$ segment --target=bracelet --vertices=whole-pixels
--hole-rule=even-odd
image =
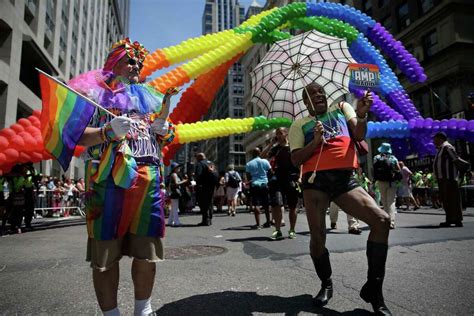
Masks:
[[[356,115],[358,121],[367,121],[368,116],[366,113],[364,117],[360,117],[359,115]]]
[[[112,141],[118,140],[118,138],[116,136],[110,123],[108,123],[103,126],[104,131],[104,135],[107,141],[111,142]]]
[[[106,142],[107,141],[105,133],[105,128],[102,126],[99,131],[101,140],[104,142]]]

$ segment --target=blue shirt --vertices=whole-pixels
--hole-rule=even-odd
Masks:
[[[268,183],[267,173],[271,168],[270,163],[265,159],[259,158],[261,157],[257,157],[249,161],[246,165],[246,172],[250,174],[251,176],[251,181],[252,185],[256,185],[259,186],[264,185]]]

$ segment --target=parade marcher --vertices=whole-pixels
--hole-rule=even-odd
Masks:
[[[367,128],[367,114],[373,102],[371,93],[367,92],[357,104],[357,112],[346,102],[329,106],[324,88],[316,83],[310,83],[303,91],[303,100],[309,112],[308,116],[295,120],[290,128],[289,139],[292,152],[292,162],[297,166],[301,166],[303,175],[302,180],[304,201],[310,232],[310,252],[316,272],[322,283],[321,289],[314,299],[316,306],[325,306],[333,294],[332,272],[328,251],[325,246],[326,238],[325,215],[330,202],[333,201],[346,212],[371,226],[367,244],[368,272],[368,279],[361,289],[360,296],[367,302],[371,303],[377,315],[392,315],[384,303],[382,291],[388,247],[388,240],[390,220],[388,215],[379,208],[371,196],[359,186],[353,175],[353,170],[359,166],[354,141],[364,140]]]
[[[201,211],[202,217],[202,221],[197,225],[202,226],[208,226],[212,225],[213,211],[213,198],[216,187],[218,183],[218,179],[219,175],[216,167],[214,163],[206,159],[205,153],[198,153],[196,156],[196,169],[195,173],[196,179],[196,194],[197,202]]]
[[[261,149],[257,147],[252,152],[252,159],[246,165],[246,173],[250,183],[251,210],[253,210],[256,222],[255,228],[259,230],[262,226],[260,223],[260,207],[264,209],[266,220],[263,226],[267,228],[271,226],[269,208],[268,178],[267,174],[271,167],[268,161],[260,157],[261,153]]]
[[[359,222],[357,219],[350,215],[346,213],[347,219],[348,229],[348,233],[350,234],[359,235],[363,232],[362,231],[359,227]],[[330,225],[331,229],[337,229],[338,213],[343,210],[339,210],[338,206],[333,202],[331,202],[329,207],[329,211]]]
[[[9,195],[7,204],[9,219],[11,226],[11,233],[23,233],[21,228],[24,214],[25,204],[25,177],[24,170],[22,165],[17,164],[13,167],[8,176],[7,181],[8,181]]]
[[[227,198],[228,212],[230,216],[236,216],[236,211],[237,195],[240,189],[240,185],[242,181],[242,179],[237,171],[234,170],[234,165],[230,164],[227,169],[228,169],[226,173],[225,172],[226,194]]]
[[[413,174],[409,168],[401,161],[399,161],[399,167],[401,171],[402,177],[400,184],[398,188],[398,194],[402,199],[402,205],[405,204],[406,206],[406,210],[410,210],[410,204],[414,204],[414,211],[420,208],[414,197],[412,191],[412,187],[411,178]]]
[[[224,175],[220,175],[219,178],[218,184],[215,193],[215,203],[217,208],[216,212],[222,212],[223,210],[223,206],[225,203],[226,197],[226,193],[225,188],[226,184]],[[227,215],[231,215],[229,209],[229,214]]]
[[[288,139],[288,130],[285,128],[278,128],[275,132],[275,137],[272,143],[269,144],[262,153],[262,157],[270,160],[271,169],[269,172],[269,183],[268,183],[270,198],[270,202],[272,209],[272,215],[274,222],[275,229],[270,238],[273,240],[283,239],[283,235],[280,229],[282,224],[284,206],[288,204],[290,227],[288,235],[290,239],[296,238],[295,228],[297,219],[298,187],[298,183],[300,176],[300,172],[298,168],[294,166],[291,160],[291,154]]]
[[[179,201],[182,196],[184,189],[183,185],[189,182],[187,179],[181,180],[179,174],[181,169],[181,165],[175,162],[171,163],[170,186],[169,184],[170,190],[171,208],[168,220],[168,226],[180,226],[181,224],[179,217]]]
[[[374,171],[374,179],[380,191],[382,205],[385,211],[390,217],[390,228],[395,229],[395,203],[397,188],[397,182],[401,180],[402,176],[399,167],[397,158],[392,153],[391,145],[388,143],[382,143],[378,148],[379,154],[375,156],[373,161]]]
[[[115,117],[104,111],[96,109],[91,121],[80,139],[79,144],[88,147],[82,156],[86,162],[86,215],[88,234],[87,260],[91,263],[94,287],[100,308],[105,315],[120,315],[117,305],[117,296],[119,281],[119,262],[123,255],[133,257],[131,271],[134,288],[135,304],[134,315],[147,315],[152,312],[151,303],[151,295],[156,275],[156,262],[163,260],[163,247],[161,239],[164,235],[165,222],[160,184],[162,180],[161,144],[173,140],[173,128],[168,119],[170,97],[179,91],[170,88],[165,95],[140,82],[140,72],[147,52],[139,42],[132,42],[127,38],[114,44],[111,49],[102,70],[81,75],[73,79],[69,84],[89,97],[116,115]]]
[[[25,222],[25,228],[31,230],[32,228],[31,224],[34,216],[35,200],[35,188],[37,180],[37,176],[36,171],[32,162],[23,165],[23,172],[25,181],[24,182],[25,206],[24,212]]]
[[[439,187],[439,195],[446,214],[446,221],[439,224],[442,227],[449,227],[452,225],[459,227],[463,227],[463,219],[459,186],[458,181],[459,173],[458,169],[466,167],[468,163],[461,159],[456,152],[454,147],[447,141],[447,136],[442,132],[440,132],[435,135],[433,140],[438,150],[434,160],[433,166],[434,174],[437,180]]]

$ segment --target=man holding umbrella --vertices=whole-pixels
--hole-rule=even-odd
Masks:
[[[335,103],[328,107],[328,98],[324,87],[314,82],[305,86],[302,93],[303,101],[310,114],[293,122],[289,135],[293,163],[302,168],[303,194],[311,236],[310,253],[318,276],[322,283],[321,289],[314,299],[316,305],[325,306],[333,295],[332,274],[328,251],[325,247],[326,235],[325,218],[326,210],[332,201],[349,214],[367,223],[371,229],[367,244],[368,270],[368,278],[359,295],[366,301],[371,303],[377,315],[392,315],[384,303],[382,289],[387,255],[390,220],[389,216],[379,208],[371,196],[359,186],[354,177],[354,169],[358,168],[358,163],[354,141],[364,140],[367,128],[367,114],[373,102],[371,92],[367,92],[362,99],[358,101],[356,111],[346,102]]]

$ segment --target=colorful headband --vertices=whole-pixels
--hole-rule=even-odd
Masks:
[[[121,40],[112,45],[111,49],[107,57],[105,64],[103,68],[104,70],[111,71],[118,61],[126,55],[130,58],[136,58],[142,64],[144,60],[147,55],[148,55],[148,51],[137,41],[131,42],[128,37]]]

